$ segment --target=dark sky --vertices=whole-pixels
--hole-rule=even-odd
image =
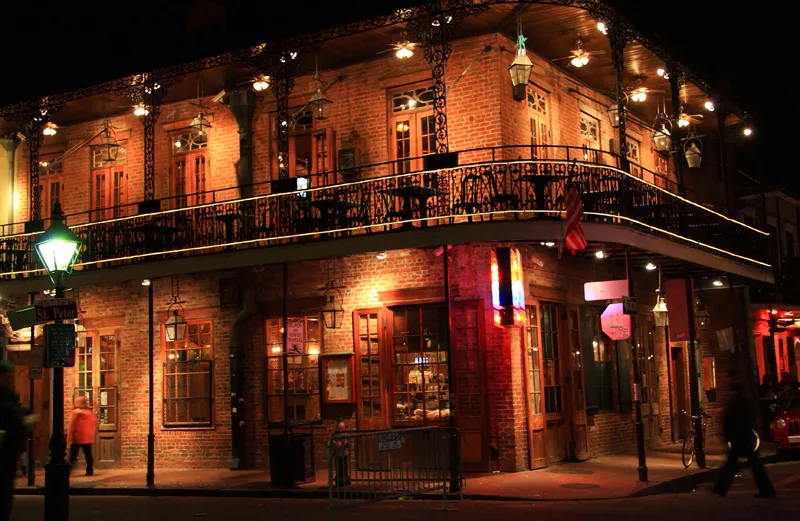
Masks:
[[[200,37],[190,45],[184,39],[186,14],[198,0],[138,0],[134,3],[83,0],[79,2],[15,2],[7,7],[4,30],[2,36],[5,43],[2,64],[6,71],[0,84],[0,106],[18,100],[56,92],[173,63],[207,54],[302,32],[308,32],[388,11],[418,0],[383,0],[376,2],[296,2],[252,0],[213,0],[227,9],[227,23],[223,32],[209,31],[207,40]],[[796,120],[793,99],[795,88],[790,78],[794,65],[785,62],[795,54],[788,27],[791,17],[774,7],[759,8],[759,4],[735,4],[726,0],[608,0],[640,28],[654,32],[668,43],[676,56],[755,117],[759,125],[751,145],[765,166],[766,174],[784,184],[800,186],[790,150],[796,147],[790,134],[781,135],[786,120]]]

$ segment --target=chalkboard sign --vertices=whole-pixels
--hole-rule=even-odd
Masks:
[[[74,352],[76,335],[74,324],[49,324],[45,326],[45,335],[47,348],[46,353],[45,366],[49,368],[54,368],[73,367],[75,362]]]

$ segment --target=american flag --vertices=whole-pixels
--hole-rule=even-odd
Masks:
[[[583,205],[581,201],[579,192],[574,184],[570,183],[567,190],[566,201],[566,213],[565,218],[566,222],[565,237],[565,246],[573,256],[579,251],[583,250],[587,245],[587,243],[581,223],[583,212]]]

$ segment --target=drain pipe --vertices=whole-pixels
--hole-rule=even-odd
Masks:
[[[242,308],[236,316],[231,328],[229,353],[230,363],[231,451],[231,461],[230,470],[241,470],[246,468],[245,411],[245,393],[246,385],[244,364],[246,353],[246,346],[252,343],[248,341],[249,321],[256,315],[255,292],[251,287],[240,288]]]

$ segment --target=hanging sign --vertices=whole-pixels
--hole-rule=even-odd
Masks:
[[[628,281],[624,279],[622,280],[615,280],[588,282],[584,284],[584,295],[587,302],[603,300],[616,300],[624,297],[628,297]]]
[[[631,315],[633,316],[637,314],[637,306],[635,298],[629,297],[622,297],[623,310],[626,315]]]
[[[611,340],[618,341],[627,340],[631,334],[631,316],[624,313],[623,303],[614,303],[608,305],[601,316],[601,324],[602,330]]]
[[[288,320],[287,339],[287,347],[286,352],[287,356],[302,356],[304,353],[304,320]]]
[[[495,325],[502,327],[511,327],[523,325],[525,321],[525,299],[523,283],[522,261],[519,251],[515,248],[503,247],[490,251],[492,298],[493,311]]]
[[[49,368],[55,368],[74,367],[75,359],[74,353],[76,335],[74,324],[49,324],[45,326],[45,335],[47,348],[46,353],[45,366]]]

